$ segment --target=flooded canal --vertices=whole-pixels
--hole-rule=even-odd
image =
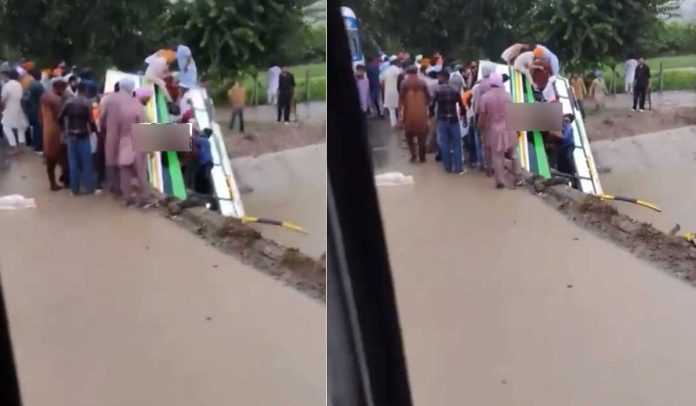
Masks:
[[[291,222],[303,227],[308,234],[304,235],[279,227],[264,225],[254,225],[263,235],[289,247],[295,247],[307,254],[318,258],[326,252],[326,144],[322,143],[254,157],[242,157],[232,161],[235,173],[241,183],[252,188],[253,192],[245,193],[242,197],[247,213],[253,216]]]
[[[592,142],[592,148],[599,166],[609,168],[611,172],[600,175],[605,193],[636,198],[652,202],[662,209],[661,213],[627,203],[615,203],[623,212],[638,220],[651,223],[657,228],[668,233],[675,224],[680,224],[683,231],[696,232],[696,189],[692,186],[696,184],[696,126],[624,138],[613,141]]]

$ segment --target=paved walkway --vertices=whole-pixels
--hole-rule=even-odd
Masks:
[[[49,193],[43,166],[36,155],[26,155],[0,178],[0,195],[19,193],[37,199],[38,209],[0,212],[0,272],[2,276],[24,401],[27,406],[195,406],[324,405],[325,401],[325,307],[211,247],[160,215],[127,209],[108,196],[70,197],[66,191]]]
[[[626,406],[685,405],[696,403],[696,390],[691,379],[696,371],[696,326],[693,315],[696,304],[696,290],[611,244],[575,226],[527,191],[494,190],[493,181],[478,174],[447,175],[433,161],[423,165],[408,164],[406,154],[391,137],[386,158],[381,160],[377,173],[397,170],[415,177],[415,186],[380,187],[379,195],[397,297],[414,400],[417,405],[600,405]],[[373,138],[390,137],[383,124],[372,124]]]

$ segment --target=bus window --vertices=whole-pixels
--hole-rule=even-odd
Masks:
[[[359,37],[358,31],[354,30],[350,30],[352,31],[348,31],[349,43],[351,53],[353,60],[357,60],[362,59],[362,54],[360,46]]]

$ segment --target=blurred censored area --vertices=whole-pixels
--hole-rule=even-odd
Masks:
[[[559,103],[537,103],[533,104],[523,103],[507,103],[505,111],[505,122],[507,130],[512,131],[560,131],[562,127],[562,105]]]
[[[180,124],[176,123],[166,124],[161,124],[143,123],[143,124],[133,124],[134,144],[135,149],[140,152],[170,151],[187,152],[192,150],[192,128],[191,124]]]

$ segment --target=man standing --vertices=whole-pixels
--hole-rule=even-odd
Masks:
[[[570,83],[573,89],[574,96],[578,110],[580,110],[583,117],[585,116],[584,103],[584,99],[587,94],[587,89],[585,85],[584,81],[576,72],[570,81]]]
[[[121,185],[118,161],[119,143],[120,110],[127,108],[132,105],[133,99],[132,95],[135,88],[135,84],[132,79],[124,78],[119,83],[119,91],[113,94],[109,95],[107,100],[101,107],[100,111],[99,128],[105,133],[104,150],[104,155],[106,171],[106,177],[110,187],[110,191],[116,195],[121,195]]]
[[[244,86],[237,80],[235,80],[233,86],[227,91],[228,99],[232,111],[229,125],[229,129],[233,130],[237,118],[239,118],[239,129],[240,133],[244,133],[244,114],[243,116],[246,98],[246,92]]]
[[[634,89],[633,106],[632,110],[635,111],[639,109],[640,113],[644,111],[646,95],[647,92],[650,87],[650,81],[651,75],[649,67],[645,63],[644,58],[640,57],[638,61],[638,64],[635,70],[635,82]]]
[[[464,70],[463,66],[459,64],[455,66],[454,72],[450,76],[449,82],[455,89],[457,91],[461,93],[465,87],[465,83],[464,78],[462,74]]]
[[[469,142],[470,151],[475,151],[475,158],[474,165],[478,165],[481,170],[485,169],[490,171],[491,167],[486,167],[486,163],[483,155],[482,136],[478,124],[478,118],[480,111],[480,101],[483,95],[490,90],[489,77],[494,72],[494,67],[492,64],[484,62],[481,66],[482,80],[472,88],[472,105],[474,116],[473,128],[474,128],[473,136]]]
[[[392,56],[390,59],[390,65],[380,76],[380,82],[384,89],[384,107],[388,110],[391,126],[394,130],[397,127],[398,121],[397,111],[399,104],[398,81],[401,70],[398,64],[397,56]]]
[[[34,79],[29,85],[25,92],[26,105],[25,110],[31,129],[31,138],[33,142],[34,151],[41,154],[43,150],[43,134],[41,126],[40,109],[41,98],[44,92],[44,87],[40,81],[40,73],[37,69],[33,68],[28,72]]]
[[[638,65],[638,61],[632,56],[626,60],[624,65],[625,71],[625,92],[628,93],[632,91],[635,78],[636,69]]]
[[[189,88],[195,87],[197,83],[197,69],[195,61],[192,56],[190,48],[180,43],[175,50],[175,56],[177,61],[179,72],[179,76],[178,78],[180,83]]]
[[[67,151],[65,145],[61,140],[61,133],[62,133],[58,119],[62,106],[67,84],[62,78],[54,78],[51,83],[51,88],[42,95],[40,101],[41,116],[43,135],[43,149],[46,162],[48,179],[52,192],[61,189],[56,182],[55,173],[56,166],[61,166],[61,181],[66,187],[69,182],[69,178],[67,160]]]
[[[290,112],[293,98],[294,97],[295,79],[293,74],[284,66],[279,77],[278,92],[278,98],[277,121],[281,123],[281,117],[286,125],[289,123]]]
[[[418,69],[415,65],[407,68],[406,72],[407,74],[401,85],[399,100],[402,114],[405,135],[411,155],[411,162],[415,162],[418,160],[422,163],[426,161],[426,138],[429,129],[428,108],[430,101],[430,96],[426,84],[418,76]]]
[[[79,195],[82,185],[86,194],[90,194],[95,191],[93,173],[93,161],[91,152],[90,135],[98,130],[92,116],[91,105],[85,96],[85,89],[84,84],[78,84],[77,95],[70,97],[65,103],[59,116],[59,121],[66,136],[67,140],[71,192],[73,196]]]
[[[278,95],[279,79],[281,72],[281,68],[274,63],[270,67],[267,72],[267,103],[270,105],[276,104],[278,100]]]
[[[363,64],[358,64],[355,68],[355,78],[362,112],[366,117],[368,112],[370,103],[370,96],[369,92],[370,88],[369,81],[366,76],[366,68]]]
[[[380,62],[378,57],[375,57],[372,62],[367,65],[366,70],[367,78],[369,83],[370,99],[370,107],[374,106],[376,114],[378,117],[382,118],[383,116],[380,105],[381,105],[381,100],[380,77],[379,79],[380,71]]]
[[[2,128],[11,148],[11,154],[21,153],[22,149],[26,142],[26,132],[29,126],[27,118],[23,110],[22,105],[23,90],[19,80],[19,74],[14,68],[7,73],[9,81],[3,85],[0,97],[3,105],[2,118]]]
[[[597,71],[594,76],[596,76],[591,85],[590,90],[590,94],[594,99],[596,103],[596,111],[598,111],[604,107],[604,102],[605,96],[609,93],[603,78],[603,74],[601,71]]]
[[[439,85],[433,98],[430,108],[431,115],[434,115],[437,106],[437,125],[439,142],[440,154],[446,172],[451,173],[454,169],[454,172],[460,174],[464,173],[462,158],[462,153],[461,132],[457,107],[459,105],[459,111],[463,114],[465,111],[461,96],[449,83],[449,74],[446,70],[442,70],[439,74]]]
[[[486,161],[493,170],[496,188],[501,189],[505,187],[505,157],[509,157],[512,163],[512,171],[515,178],[515,185],[521,185],[520,172],[515,154],[517,139],[515,132],[506,130],[505,110],[507,104],[512,102],[511,95],[504,90],[501,76],[496,73],[492,73],[489,78],[490,90],[483,95],[479,103],[479,127],[483,133]]]

